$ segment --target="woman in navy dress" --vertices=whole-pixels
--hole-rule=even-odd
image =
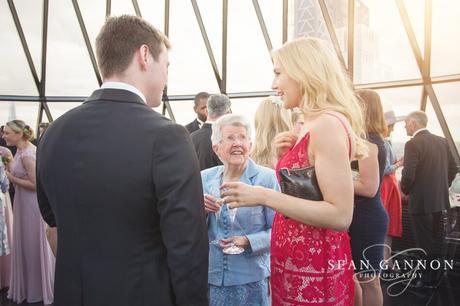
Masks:
[[[387,127],[384,118],[380,98],[376,92],[371,90],[364,90],[356,92],[361,101],[365,116],[369,147],[369,154],[367,158],[352,163],[352,167],[359,172],[354,181],[354,188],[355,194],[353,218],[349,231],[351,238],[352,257],[354,262],[357,281],[355,293],[355,305],[378,306],[383,305],[383,298],[379,276],[381,268],[386,266],[383,260],[385,237],[388,225],[388,217],[381,200],[380,189],[386,161],[386,152],[383,139]]]

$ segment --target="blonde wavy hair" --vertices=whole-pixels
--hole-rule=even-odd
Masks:
[[[289,131],[292,127],[290,116],[290,112],[268,98],[261,101],[255,113],[255,139],[251,153],[251,157],[257,164],[271,168],[274,168],[275,156],[275,149],[273,142],[274,137],[279,133]]]
[[[308,37],[296,39],[286,43],[279,49],[272,51],[272,58],[278,60],[289,76],[298,83],[303,97],[299,105],[304,114],[319,114],[328,111],[334,111],[343,114],[349,122],[352,128],[353,148],[353,159],[360,159],[367,156],[368,148],[365,140],[366,136],[363,115],[359,102],[355,96],[351,85],[346,73],[340,64],[337,57],[325,44],[322,40]]]

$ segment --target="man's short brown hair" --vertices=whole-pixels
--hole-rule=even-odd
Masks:
[[[116,74],[122,73],[127,69],[133,58],[134,52],[144,44],[148,46],[153,57],[157,62],[162,49],[163,44],[168,50],[170,46],[168,38],[149,23],[140,17],[128,15],[123,15],[118,17],[111,17],[107,19],[96,39],[96,52],[99,68],[103,77],[110,77]]]

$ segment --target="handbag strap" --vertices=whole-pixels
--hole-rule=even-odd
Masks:
[[[347,127],[347,126],[343,121],[343,119],[334,113],[328,112],[323,113],[326,114],[327,114],[332,116],[338,119],[341,124],[344,128],[346,132],[348,140],[349,152],[349,158],[351,159],[352,156],[350,155],[352,154],[351,149],[352,151],[351,144],[351,133]]]

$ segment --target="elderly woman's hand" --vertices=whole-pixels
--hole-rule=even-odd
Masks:
[[[222,204],[222,199],[217,199],[217,198],[213,196],[208,194],[204,194],[204,202],[205,210],[206,214],[211,213],[218,213]]]
[[[247,237],[245,236],[234,236],[229,238],[223,239],[220,240],[219,245],[222,249],[224,249],[233,245],[240,247],[246,250],[250,245],[250,243]]]
[[[294,132],[291,131],[287,132],[283,132],[276,135],[273,141],[276,149],[277,158],[279,159],[281,157],[293,146],[294,146],[297,141],[298,136],[294,133]]]
[[[265,201],[265,188],[258,186],[253,186],[249,185],[239,182],[225,182],[221,187],[221,194],[225,204],[229,204],[231,208],[244,207],[249,207],[254,206],[263,205]]]

